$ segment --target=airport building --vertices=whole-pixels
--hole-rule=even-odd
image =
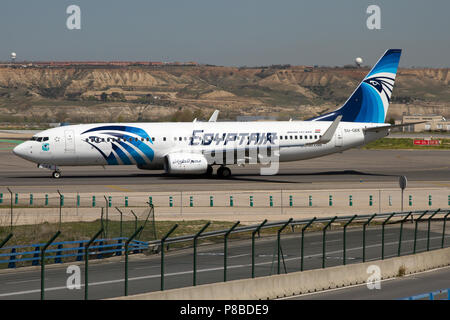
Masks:
[[[418,132],[435,131],[450,132],[450,121],[446,120],[443,116],[439,115],[405,115],[402,119],[401,124],[411,123],[423,121],[427,121],[426,122],[403,127],[403,132]]]

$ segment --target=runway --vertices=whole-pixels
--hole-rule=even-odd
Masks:
[[[124,295],[124,257],[119,257],[97,264],[91,263],[89,270],[89,298],[96,299],[116,297]],[[40,299],[40,267],[32,267],[10,271],[0,271],[0,299]],[[138,255],[129,260],[129,295],[160,290],[160,255],[145,256]],[[193,259],[192,248],[167,252],[165,263],[165,288],[169,289],[189,286],[193,285]],[[198,266],[197,285],[223,281],[223,244],[204,244],[198,248]],[[66,272],[69,264],[46,266],[46,299],[84,299],[83,279],[80,289],[69,290],[65,285],[69,276]],[[228,254],[228,280],[251,278],[251,241],[247,240],[229,241]],[[255,271],[256,277],[272,275],[277,273],[276,237],[270,236],[256,240]],[[298,228],[297,232],[284,235],[281,243],[284,261],[280,266],[281,273],[300,271],[300,233]],[[322,232],[307,233],[305,239],[304,270],[322,268]],[[325,260],[326,267],[342,265],[343,259],[342,230],[331,231],[327,232],[327,240]],[[347,230],[347,264],[362,262],[362,230],[358,228]],[[366,261],[378,260],[381,256],[381,226],[368,228],[367,232]],[[398,256],[399,225],[386,226],[385,239],[385,258]],[[413,251],[414,228],[412,224],[404,225],[401,255],[409,254]],[[440,248],[442,236],[442,223],[434,223],[430,238],[430,249]],[[424,223],[419,229],[417,237],[417,252],[426,251],[426,227]],[[450,226],[447,225],[446,246],[450,245]],[[401,298],[406,294],[402,293],[397,295],[391,295],[390,299]],[[84,272],[83,264],[79,263],[82,276]]]
[[[1,149],[0,154],[0,185],[12,188],[18,192],[32,192],[38,190],[45,192],[60,189],[66,192],[74,192],[79,189],[88,192],[98,192],[125,191],[129,192],[170,191],[244,190],[287,189],[306,190],[352,188],[398,188],[398,176],[403,175],[407,176],[410,187],[450,187],[450,150],[366,150],[354,149],[316,159],[284,163],[280,164],[279,174],[272,176],[260,176],[259,166],[251,165],[243,167],[231,166],[233,175],[230,179],[222,180],[215,177],[191,176],[167,176],[161,171],[151,171],[139,170],[135,166],[77,167],[62,167],[62,179],[51,179],[51,171],[44,169],[38,169],[36,165],[13,155],[11,150]]]

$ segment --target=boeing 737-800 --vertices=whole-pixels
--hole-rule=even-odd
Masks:
[[[343,106],[332,112],[304,121],[226,122],[216,122],[217,112],[206,122],[195,121],[187,123],[115,123],[70,125],[49,129],[38,133],[29,140],[15,147],[13,153],[25,159],[37,163],[38,167],[53,170],[53,177],[58,179],[61,175],[60,166],[125,165],[135,165],[142,170],[163,169],[170,174],[212,174],[214,166],[218,166],[217,177],[229,177],[232,171],[225,165],[235,164],[280,162],[307,159],[323,156],[366,144],[387,135],[393,126],[385,123],[386,117],[401,54],[401,49],[391,49],[386,51],[348,99]]]

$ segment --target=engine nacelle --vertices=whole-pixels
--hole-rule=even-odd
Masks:
[[[202,174],[206,173],[208,165],[206,158],[202,154],[188,153],[173,153],[165,156],[165,169],[167,173],[172,174]]]

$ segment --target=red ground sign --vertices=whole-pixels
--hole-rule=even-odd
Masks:
[[[440,145],[440,140],[425,140],[415,139],[414,141],[414,145]]]

